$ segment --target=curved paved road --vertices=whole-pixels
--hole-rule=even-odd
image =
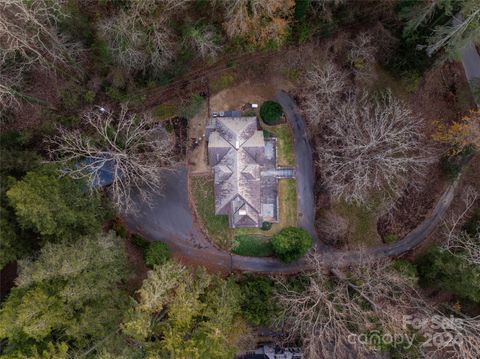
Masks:
[[[205,266],[211,270],[228,273],[234,271],[265,273],[297,273],[309,269],[304,260],[291,264],[285,264],[275,258],[262,258],[237,256],[218,249],[209,244],[200,232],[192,227],[192,231],[166,234],[163,225],[171,219],[162,218],[162,213],[146,206],[138,214],[128,216],[125,220],[130,230],[141,234],[150,240],[160,240],[166,242],[171,249],[173,256],[189,264]],[[416,247],[429,236],[439,223],[452,202],[458,180],[450,184],[438,201],[430,216],[414,230],[401,240],[395,243],[361,251],[340,251],[327,248],[321,250],[321,256],[323,263],[327,266],[337,266],[356,263],[366,255],[372,255],[377,257],[398,256]],[[184,209],[188,206],[188,200],[182,195],[187,191],[183,185],[186,181],[186,171],[178,171],[179,180],[171,183],[179,186],[169,187],[170,193],[181,196],[180,200],[174,205]],[[183,212],[190,223],[191,213]],[[160,202],[164,202],[164,197],[157,197]],[[178,213],[177,209],[169,207],[174,213]]]
[[[288,265],[274,258],[242,257],[216,248],[209,242],[195,224],[188,200],[188,176],[186,168],[182,168],[174,172],[166,172],[165,177],[166,181],[165,196],[157,195],[151,208],[145,203],[137,213],[125,216],[125,222],[130,230],[141,234],[149,240],[161,240],[168,244],[173,256],[189,264],[205,266],[211,270],[228,273],[234,271],[265,273],[297,273],[309,269],[304,259]],[[429,236],[439,223],[452,202],[458,182],[458,179],[449,185],[434,207],[430,216],[421,223],[418,227],[396,243],[368,249],[364,251],[339,251],[326,246],[317,247],[325,266],[334,266],[358,263],[364,255],[372,255],[377,257],[398,256],[416,247]],[[305,134],[305,125],[299,111],[294,102],[285,92],[280,92],[276,97],[284,108],[295,134],[295,149],[297,153],[297,184],[299,195],[298,203],[302,216],[298,217],[300,225],[316,237],[313,224],[314,217],[313,188],[313,171],[311,165],[311,152]]]

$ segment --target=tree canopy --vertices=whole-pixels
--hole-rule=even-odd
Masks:
[[[235,344],[238,338],[242,333],[244,326],[240,318],[240,291],[238,285],[232,280],[225,280],[209,275],[204,270],[190,271],[183,266],[172,261],[168,261],[148,273],[148,277],[144,282],[142,287],[138,292],[140,299],[122,326],[124,333],[133,338],[143,347],[149,357],[202,358],[219,358],[231,359],[235,353]]]
[[[97,341],[104,339],[116,331],[125,309],[128,305],[128,294],[118,286],[128,277],[127,265],[121,242],[112,232],[107,235],[88,236],[72,242],[48,243],[41,249],[37,259],[28,259],[19,261],[19,275],[16,281],[17,286],[13,289],[0,310],[0,338],[8,339],[4,353],[14,354],[32,355],[36,350],[43,351],[54,345],[63,350],[63,341],[79,349],[88,347]],[[59,339],[54,344],[50,343],[53,337]]]
[[[149,244],[145,250],[145,261],[148,266],[152,267],[156,265],[164,264],[168,260],[170,256],[168,247],[165,243],[161,242],[153,242]]]
[[[297,260],[306,254],[312,245],[312,239],[309,233],[304,229],[292,227],[288,227],[275,234],[272,239],[272,244],[275,254],[283,261],[289,263]]]
[[[101,200],[98,194],[87,196],[85,185],[81,182],[65,177],[59,177],[56,167],[48,165],[38,169],[28,172],[23,179],[15,183],[7,192],[8,199],[16,214],[18,221],[22,227],[34,230],[43,236],[58,239],[72,238],[79,235],[93,233],[99,230],[101,222],[105,215],[105,210],[102,206]]]
[[[433,23],[433,31],[427,40],[426,49],[427,53],[430,55],[444,48],[449,55],[454,55],[463,47],[471,43],[479,43],[480,33],[480,8],[476,0],[445,0],[432,2],[426,1],[414,2],[415,5],[405,16],[408,20],[405,30],[406,34],[414,32],[419,26],[429,22],[433,19],[437,20]]]
[[[265,101],[261,106],[260,111],[260,115],[262,119],[265,123],[269,125],[273,125],[278,124],[280,120],[283,113],[283,110],[280,104],[274,101]]]
[[[455,255],[438,247],[432,247],[418,259],[417,266],[420,279],[420,284],[424,286],[440,288],[454,293],[461,297],[466,298],[474,302],[480,303],[480,267],[470,263],[460,256]]]

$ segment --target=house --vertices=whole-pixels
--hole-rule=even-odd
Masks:
[[[206,134],[208,141],[208,160],[214,175],[215,215],[227,215],[229,219],[229,224],[231,228],[248,227],[260,227],[264,221],[273,222],[278,222],[278,178],[285,177],[284,173],[276,168],[276,138],[265,138],[263,131],[259,130],[257,117],[212,117],[207,121]]]
[[[236,359],[303,359],[303,354],[300,348],[295,347],[289,348],[282,348],[278,346],[273,347],[268,345],[264,345],[253,352],[250,352],[240,356],[236,357]]]

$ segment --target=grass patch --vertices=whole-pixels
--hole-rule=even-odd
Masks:
[[[188,102],[184,104],[182,108],[177,112],[179,112],[179,116],[187,119],[191,119],[192,118],[201,111],[204,104],[204,98],[199,95],[195,95],[190,98]]]
[[[280,179],[278,187],[279,203],[279,223],[272,223],[271,230],[265,231],[260,228],[238,228],[234,230],[236,236],[245,235],[267,236],[271,236],[286,227],[297,227],[297,206],[296,183],[295,179]]]
[[[230,250],[232,244],[233,230],[229,228],[228,217],[224,215],[220,216],[215,215],[215,207],[214,190],[213,177],[210,175],[206,176],[192,176],[190,180],[192,195],[197,214],[208,232],[209,237],[212,242],[223,249]]]
[[[155,119],[155,120],[162,121],[166,120],[173,117],[177,114],[178,110],[177,106],[175,104],[171,104],[165,103],[167,104],[161,104],[153,108],[152,113]]]
[[[236,80],[235,75],[230,73],[226,73],[221,75],[210,82],[210,89],[212,94],[214,94],[233,86]]]
[[[271,238],[262,236],[254,235],[237,235],[233,241],[232,250],[233,253],[244,256],[263,257],[269,256],[273,255],[273,249],[271,243]]]
[[[377,214],[376,207],[366,206],[361,206],[347,203],[344,201],[340,201],[334,205],[334,210],[341,216],[346,219],[349,225],[349,243],[355,247],[368,247],[378,245],[381,241],[377,231]]]
[[[272,126],[267,125],[262,122],[261,125],[263,129],[277,138],[277,166],[282,166],[291,167],[295,165],[294,143],[292,130],[288,124],[283,124]]]
[[[389,244],[397,242],[400,238],[399,237],[397,234],[387,234],[386,236],[385,234],[384,241],[385,243]]]

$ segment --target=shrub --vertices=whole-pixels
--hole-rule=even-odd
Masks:
[[[145,250],[146,249],[147,249],[150,244],[150,242],[144,239],[141,235],[137,234],[132,234],[131,238],[131,242],[135,245]]]
[[[262,277],[255,278],[251,276],[247,276],[239,282],[242,294],[241,308],[245,318],[251,323],[255,325],[269,325],[278,312],[278,308],[273,300],[274,283],[271,279]]]
[[[274,252],[278,258],[287,263],[295,261],[304,256],[312,245],[312,238],[306,230],[300,228],[288,227],[273,236],[272,240],[272,244]]]
[[[262,105],[260,109],[260,115],[262,119],[266,124],[271,125],[275,125],[279,123],[283,112],[282,108],[280,104],[274,101],[267,101],[262,104]]]
[[[397,259],[392,262],[392,267],[398,272],[407,277],[411,278],[415,280],[418,278],[418,274],[416,266],[410,262],[406,260],[402,259]]]
[[[399,236],[395,234],[387,234],[384,238],[384,242],[388,244],[393,243],[399,240]]]
[[[272,228],[272,224],[273,223],[269,222],[266,221],[262,223],[262,225],[261,229],[265,231],[267,231],[271,229]]]
[[[177,106],[174,104],[165,103],[157,106],[153,108],[152,113],[154,117],[160,121],[161,121],[174,117],[177,113]]]
[[[152,267],[156,265],[160,265],[165,263],[170,257],[170,255],[168,247],[165,243],[161,242],[153,242],[148,245],[145,251],[145,261],[147,266]]]
[[[296,0],[295,3],[295,9],[294,16],[295,20],[304,20],[307,14],[311,1],[309,0]]]
[[[83,94],[83,98],[86,103],[89,104],[93,104],[94,100],[95,100],[96,94],[94,91],[90,90],[88,90]]]
[[[70,86],[69,88],[62,93],[61,98],[62,105],[67,111],[71,111],[76,109],[76,108],[80,107],[82,94],[79,94],[81,90],[77,87],[73,86]]]
[[[125,227],[121,221],[117,219],[114,223],[112,227],[116,234],[123,239],[126,239],[128,234],[128,233]]]
[[[447,176],[452,179],[456,178],[460,173],[462,169],[464,164],[468,161],[469,157],[474,153],[474,147],[470,145],[464,147],[460,152],[454,149],[451,151],[456,154],[444,156],[441,160],[441,168],[443,173]]]
[[[105,89],[105,94],[113,100],[119,102],[126,102],[128,98],[128,96],[119,89],[112,86],[107,86]]]
[[[267,130],[264,129],[263,132],[264,137],[267,138],[271,138],[276,136],[271,132]]]

